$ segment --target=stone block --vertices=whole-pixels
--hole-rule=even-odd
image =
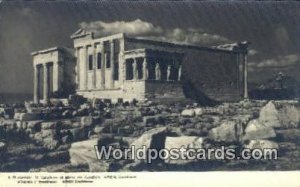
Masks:
[[[45,130],[48,129],[56,129],[57,126],[57,122],[42,122],[41,124],[41,128]]]
[[[143,149],[145,145],[145,151],[151,147],[157,149],[158,151],[163,148],[164,148],[165,140],[165,139],[169,132],[167,128],[165,127],[158,127],[160,128],[155,128],[147,131],[143,133],[140,137],[131,143],[130,147],[134,145],[135,149]],[[141,163],[146,162],[146,160],[135,160],[136,162]],[[147,155],[148,154],[144,153],[145,154]]]
[[[279,147],[277,143],[269,140],[250,140],[250,142],[244,146],[246,147],[244,148],[252,149],[250,150],[257,149],[262,149],[260,150],[267,149],[278,149]]]
[[[98,139],[89,139],[91,140],[82,141],[74,143],[71,144],[71,148],[69,150],[70,159],[70,163],[75,166],[81,165],[94,163],[95,164],[99,162],[99,161],[95,152],[95,145],[98,145]]]
[[[97,125],[94,129],[94,133],[99,134],[103,131],[104,127],[98,126]]]
[[[233,121],[225,121],[219,126],[210,130],[208,136],[208,138],[216,142],[220,142],[233,143],[240,142],[242,138],[243,130],[242,125]]]
[[[195,111],[195,115],[198,116],[202,115],[204,112],[202,108],[195,108],[194,111]]]
[[[48,138],[44,138],[43,141],[43,147],[44,147],[49,150],[54,150],[60,145],[59,141],[54,139],[50,137],[46,137]]]
[[[144,116],[143,119],[143,123],[146,125],[150,124],[154,125],[159,124],[163,124],[165,121],[165,117],[160,115],[157,115],[153,116]]]
[[[42,116],[41,113],[15,113],[14,119],[16,119],[22,121],[30,121],[37,120],[41,120]]]
[[[288,105],[279,110],[279,120],[281,124],[281,126],[280,127],[285,129],[292,128],[298,128],[299,126],[300,118],[300,114],[298,109],[292,105]]]
[[[248,124],[245,130],[245,134],[243,137],[244,140],[250,140],[265,139],[272,138],[276,136],[275,132],[273,128],[269,126],[266,126],[258,121],[259,120],[251,120]]]
[[[44,122],[41,120],[36,120],[34,121],[28,121],[28,128],[32,129],[36,129],[41,128],[41,122]]]
[[[182,111],[181,114],[182,116],[187,117],[194,117],[195,115],[195,110],[193,109],[186,109]]]
[[[259,117],[259,121],[263,124],[267,126],[274,127],[280,127],[281,125],[279,119],[279,115],[278,111],[275,106],[273,102],[271,101],[270,101],[260,110]]]
[[[169,150],[174,149],[178,149],[182,148],[186,150],[191,149],[199,149],[203,148],[204,143],[204,139],[203,137],[193,136],[189,136],[171,137],[167,136],[165,140],[165,149]],[[169,158],[165,160],[165,163],[172,164],[186,164],[191,162],[195,162],[197,160],[181,159],[173,159]],[[184,155],[185,157],[187,156],[185,155]]]
[[[93,124],[93,120],[92,116],[85,116],[81,117],[81,121],[80,119],[82,126],[86,127],[87,126],[91,126]]]

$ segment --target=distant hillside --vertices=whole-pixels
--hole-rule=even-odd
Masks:
[[[299,98],[300,94],[300,84],[296,79],[280,72],[272,78],[268,80],[264,83],[260,85],[258,85],[254,88],[252,88],[249,94],[251,98],[258,99],[290,99]]]

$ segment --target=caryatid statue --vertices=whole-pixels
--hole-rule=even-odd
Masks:
[[[133,65],[133,79],[137,79],[138,78],[137,75],[137,64],[135,59],[134,58]]]
[[[167,70],[167,81],[171,80],[170,79],[171,71],[171,65],[168,65]]]
[[[180,65],[178,71],[178,81],[181,81],[182,71],[182,65]]]
[[[148,80],[148,70],[146,58],[144,58],[143,67],[144,72],[143,70],[144,78],[146,80]]]
[[[159,63],[156,63],[155,70],[156,80],[160,80],[161,78],[161,72],[160,68]]]

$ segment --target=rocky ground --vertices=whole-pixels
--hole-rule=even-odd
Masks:
[[[300,117],[298,101],[242,101],[238,103],[225,103],[212,107],[203,107],[196,103],[157,104],[153,102],[137,103],[138,102],[111,104],[107,102],[85,102],[80,105],[59,103],[45,106],[26,105],[22,106],[3,106],[0,127],[0,171],[7,171],[112,171],[201,171],[226,170],[300,170],[300,130],[299,125]],[[193,148],[219,148],[223,146],[240,150],[244,148],[254,149],[275,148],[279,150],[277,160],[220,160],[216,159],[206,160],[157,160],[150,165],[140,160],[97,160],[94,145],[115,147],[124,149],[133,145],[137,148],[144,146],[157,149],[186,147]]]

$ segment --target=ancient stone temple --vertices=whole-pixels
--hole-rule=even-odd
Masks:
[[[33,57],[34,75],[34,102],[37,103],[41,100],[45,102],[51,98],[55,92],[58,92],[73,85],[74,81],[76,75],[74,71],[75,65],[76,60],[73,55],[74,52],[70,49],[57,47],[51,48],[31,53]]]
[[[113,102],[120,100],[126,101],[137,100],[162,99],[175,98],[181,99],[192,93],[195,97],[199,95],[216,100],[238,100],[244,97],[248,97],[247,92],[247,47],[248,43],[240,43],[215,47],[204,47],[171,43],[137,38],[129,37],[122,33],[108,36],[97,37],[94,33],[83,29],[80,29],[70,37],[74,42],[74,49],[58,48],[53,48],[32,53],[34,60],[34,101],[39,102],[41,98],[45,101],[50,97],[53,92],[57,91],[66,84],[75,84],[76,93],[90,99],[96,98],[105,99],[109,99]]]

